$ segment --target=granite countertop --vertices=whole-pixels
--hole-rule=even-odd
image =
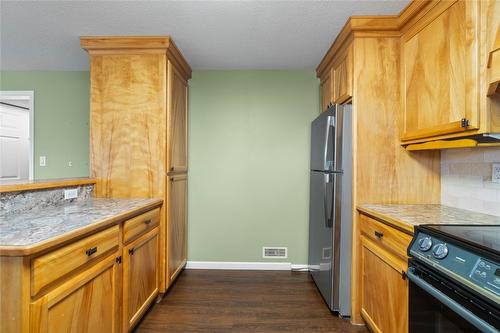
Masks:
[[[92,198],[65,204],[61,204],[14,214],[5,213],[0,215],[0,254],[11,255],[15,253],[24,255],[36,252],[43,246],[50,244],[56,244],[59,239],[78,236],[96,229],[111,225],[158,206],[162,203],[162,199],[120,199]]]
[[[364,204],[357,207],[359,211],[371,216],[382,220],[399,228],[412,232],[415,226],[423,224],[479,224],[500,225],[500,217],[475,212],[438,204]]]

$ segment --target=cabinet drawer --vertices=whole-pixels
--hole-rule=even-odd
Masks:
[[[105,230],[87,237],[41,256],[33,259],[31,265],[31,277],[32,281],[31,288],[31,295],[35,295],[44,287],[80,267],[85,264],[95,260],[111,250],[118,248],[119,240],[119,226],[114,226]]]
[[[124,242],[126,243],[134,239],[152,229],[158,225],[160,221],[160,210],[161,209],[157,208],[126,221],[124,224]]]
[[[384,245],[402,258],[406,259],[407,248],[412,238],[411,236],[383,223],[370,218],[364,215],[360,215],[360,231],[378,244]]]

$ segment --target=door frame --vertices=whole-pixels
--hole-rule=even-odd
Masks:
[[[0,90],[0,99],[5,100],[14,99],[18,100],[23,97],[27,97],[29,101],[29,137],[30,135],[29,142],[30,147],[29,166],[29,180],[34,180],[34,94],[34,90],[16,91]]]

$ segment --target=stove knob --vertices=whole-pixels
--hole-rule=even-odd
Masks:
[[[446,245],[447,244],[438,244],[434,246],[432,252],[433,256],[437,259],[444,259],[448,254],[448,249]]]
[[[421,239],[420,239],[418,243],[419,245],[420,250],[424,252],[428,251],[432,246],[432,239],[429,237],[425,237]]]

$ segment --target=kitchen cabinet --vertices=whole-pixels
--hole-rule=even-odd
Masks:
[[[321,105],[321,112],[325,111],[330,104],[342,104],[348,101],[352,96],[352,45],[347,45],[349,46],[336,54],[330,65],[325,69],[320,77]]]
[[[168,201],[167,206],[169,207],[168,212],[168,254],[168,275],[170,280],[174,280],[185,265],[187,260],[187,249],[186,245],[187,231],[187,175],[185,174],[170,176],[169,178],[168,191]]]
[[[114,226],[78,241],[55,250],[43,255],[33,258],[31,266],[31,278],[32,282],[31,295],[36,296],[43,288],[50,287],[50,284],[85,265],[88,265],[97,260],[111,251],[117,251],[119,244],[119,226]]]
[[[361,315],[371,329],[375,332],[394,332],[403,333],[408,331],[408,282],[406,278],[407,264],[406,249],[411,240],[411,236],[361,214],[360,219],[361,237],[360,235],[361,251]]]
[[[439,140],[470,137],[481,142],[480,135],[500,132],[500,100],[496,98],[486,98],[492,89],[491,83],[495,70],[491,68],[491,57],[486,56],[495,48],[495,40],[500,22],[500,4],[495,0],[475,1],[455,0],[453,1],[439,1],[422,4],[423,10],[410,16],[409,22],[401,28],[403,33],[401,39],[401,106],[403,117],[402,121],[401,140],[403,145],[414,143],[435,142],[439,148]]]
[[[124,247],[123,260],[123,322],[124,332],[131,330],[137,323],[153,301],[157,295],[159,290],[159,275],[158,248],[159,244],[158,239],[159,233],[158,227]]]
[[[168,131],[167,147],[169,147],[168,166],[168,170],[171,172],[187,172],[187,110],[188,85],[186,80],[173,65],[169,62],[168,67],[169,81],[172,86],[172,90],[171,99],[169,103],[170,111],[168,114]]]
[[[187,135],[188,81],[191,77],[191,68],[169,36],[98,36],[94,37],[81,37],[81,47],[88,51],[90,59],[90,87],[91,94],[90,111],[90,145],[91,175],[97,179],[96,195],[101,197],[118,198],[160,198],[168,203],[168,175],[173,174],[187,174]],[[159,252],[160,292],[165,292],[172,281],[169,272],[173,269],[167,265],[176,261],[169,261],[170,254],[168,220],[176,206],[167,205],[161,209],[159,225]]]
[[[329,68],[320,79],[320,92],[321,96],[320,97],[321,107],[320,112],[322,112],[326,111],[333,101],[333,93],[332,89],[333,85],[332,80],[333,76],[332,75],[332,70],[333,69]]]
[[[118,284],[119,273],[118,264],[116,260],[118,254],[114,254],[70,279],[32,303],[30,307],[30,332],[66,333],[70,332],[93,333],[101,333],[118,332],[119,318],[118,313],[119,291]]]
[[[489,80],[488,95],[490,96],[494,94],[499,93],[500,75],[500,25],[497,29],[494,45],[493,45],[489,54],[488,64],[489,74]]]
[[[404,33],[401,39],[401,63],[402,105],[404,116],[404,128],[402,140],[410,140],[464,131],[478,128],[479,123],[478,92],[478,57],[477,53],[478,41],[475,37],[478,33],[479,13],[478,9],[479,1],[441,1],[426,14],[424,18]]]
[[[20,252],[22,248],[4,249],[0,259],[0,332],[7,333],[85,332],[92,333],[128,332],[140,319],[159,293],[159,283],[160,269],[159,260],[160,200],[143,207],[136,212],[128,210],[126,214],[127,218],[120,216],[108,216],[93,229],[80,236],[70,236],[62,235],[38,246],[25,249],[26,253]],[[106,228],[101,223],[110,223]]]
[[[333,75],[333,104],[342,104],[347,101],[352,97],[352,45],[350,45],[344,52],[340,52],[337,58],[334,60],[332,69]]]

